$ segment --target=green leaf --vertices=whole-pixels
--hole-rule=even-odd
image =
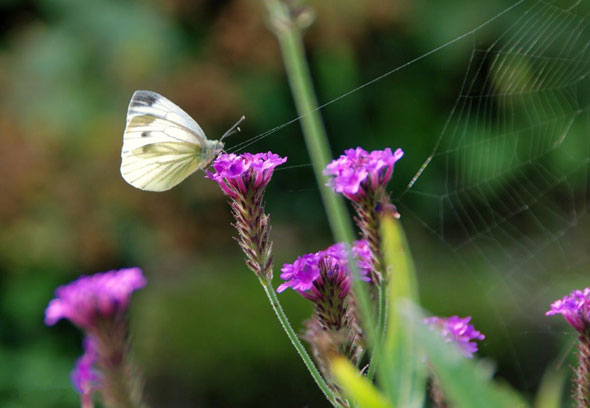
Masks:
[[[418,299],[417,281],[413,261],[400,222],[391,216],[384,216],[381,221],[382,248],[387,270],[386,274],[389,278],[388,284],[388,309],[387,332],[383,348],[383,363],[378,372],[391,401],[400,406],[407,407],[422,407],[424,400],[426,377],[426,367],[420,358],[420,354],[415,341],[413,326],[416,322],[406,322],[401,320],[399,314],[394,309],[396,305],[409,300],[417,303]]]
[[[535,399],[534,408],[557,408],[561,407],[563,392],[566,378],[563,372],[556,371],[552,368],[548,368],[545,372],[540,386]]]
[[[354,401],[359,408],[393,408],[393,405],[389,404],[384,396],[363,376],[357,370],[346,358],[339,356],[332,359],[330,367],[333,376],[349,398]]]
[[[424,324],[414,324],[424,320],[424,315],[418,308],[407,302],[399,307],[404,324],[415,329],[415,340],[425,351],[427,359],[439,381],[444,394],[451,406],[459,408],[469,408],[473,407],[484,408],[515,408],[528,406],[518,394],[507,386],[498,384],[492,380],[490,370],[476,360],[464,357],[453,343],[447,343],[441,335],[437,335]]]

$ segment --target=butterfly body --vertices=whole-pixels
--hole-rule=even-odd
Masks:
[[[121,173],[125,181],[137,188],[149,191],[165,191],[175,186],[195,171],[208,167],[225,146],[221,140],[208,140],[202,129],[186,112],[164,97],[154,92],[139,90],[133,94],[128,109],[126,125],[123,138]]]

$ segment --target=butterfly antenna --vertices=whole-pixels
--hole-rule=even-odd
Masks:
[[[245,116],[242,116],[233,126],[224,133],[220,139],[220,141],[222,141],[227,137],[236,133],[240,132],[241,130],[239,126],[245,119]]]

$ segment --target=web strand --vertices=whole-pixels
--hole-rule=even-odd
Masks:
[[[590,21],[580,8],[583,2],[577,0],[566,7],[558,7],[557,2],[521,0],[469,31],[319,106],[315,110],[322,109],[464,39],[471,38],[472,50],[457,98],[430,152],[402,190],[395,195],[396,204],[454,253],[475,253],[489,266],[505,265],[502,280],[489,289],[489,294],[510,283],[515,293],[553,270],[542,260],[549,248],[555,256],[575,264],[570,253],[571,236],[575,236],[581,225],[588,225],[588,182],[590,167]],[[509,16],[511,20],[488,47],[478,48],[478,39],[481,29],[493,23],[503,24]],[[302,119],[308,112],[233,147],[230,151],[237,152]],[[310,164],[300,164],[288,168],[306,167]]]
[[[516,8],[527,0],[519,0],[511,6],[469,31],[419,56],[399,66],[394,68],[371,80],[355,88],[350,90],[331,100],[322,104],[316,108],[295,118],[234,146],[227,151],[236,153],[241,151],[247,147],[294,123],[314,112],[320,110],[380,81],[401,70],[414,64],[431,55],[460,41],[485,27],[505,14]]]

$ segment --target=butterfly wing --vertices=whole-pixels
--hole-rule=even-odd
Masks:
[[[196,122],[179,107],[164,97],[154,92],[148,91],[136,91],[130,102],[127,117],[127,122],[123,138],[121,173],[125,181],[137,188],[150,191],[165,191],[178,184],[188,176],[201,167],[202,157],[207,155],[208,144],[204,132]]]
[[[139,90],[134,92],[129,105],[127,116],[127,123],[134,117],[146,115],[170,121],[187,129],[203,142],[206,140],[205,134],[202,129],[193,118],[175,104],[163,96],[153,91]]]

